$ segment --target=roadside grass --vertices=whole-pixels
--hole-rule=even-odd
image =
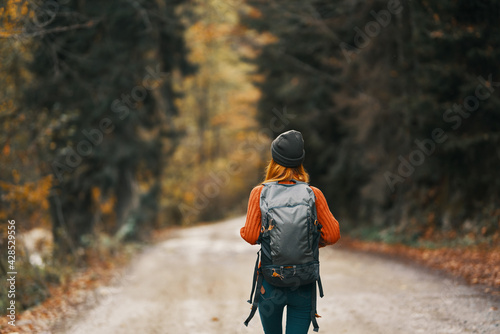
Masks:
[[[399,232],[397,227],[379,228],[381,227],[371,226],[363,226],[347,230],[347,235],[352,238],[365,241],[382,242],[388,244],[401,244],[414,247],[430,249],[449,248],[455,248],[474,247],[487,248],[494,247],[500,244],[500,236],[498,232],[494,234],[486,235],[482,235],[479,233],[464,233],[460,234],[454,231],[445,232],[432,230],[430,233],[418,231],[410,232]]]
[[[135,242],[129,242],[125,243],[113,242],[108,238],[102,236],[92,241],[91,247],[78,252],[78,257],[66,254],[61,256],[55,248],[56,257],[44,259],[43,266],[35,265],[29,262],[27,254],[21,251],[16,254],[16,288],[15,292],[16,310],[16,324],[15,331],[20,332],[41,332],[46,331],[57,321],[65,316],[73,307],[85,302],[86,292],[109,282],[114,276],[117,270],[129,263],[130,259],[144,247],[147,243]],[[5,315],[9,298],[0,298],[0,333],[10,333],[15,328],[7,324],[9,320]],[[4,283],[7,276],[2,271],[0,278]]]

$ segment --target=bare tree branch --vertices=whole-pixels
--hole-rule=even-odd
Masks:
[[[29,38],[41,36],[52,33],[64,32],[67,31],[81,29],[90,28],[96,25],[100,20],[91,20],[87,22],[71,25],[69,26],[57,27],[50,29],[44,29],[36,31],[32,33],[22,33],[12,34],[6,31],[0,31],[0,38],[4,39],[23,38]]]

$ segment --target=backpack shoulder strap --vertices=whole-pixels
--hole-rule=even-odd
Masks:
[[[254,316],[258,307],[259,299],[260,299],[263,276],[261,271],[258,267],[259,261],[259,253],[257,253],[257,259],[254,274],[254,281],[253,281],[251,294],[249,299],[248,302],[252,304],[251,311],[248,317],[244,323],[246,327],[250,321]],[[253,298],[253,303],[252,300],[252,296]]]
[[[252,304],[252,301],[256,286],[257,280],[257,278],[259,274],[259,263],[260,255],[259,257],[260,249],[257,253],[257,259],[255,265],[252,287],[250,297],[248,301],[247,302],[251,304]]]

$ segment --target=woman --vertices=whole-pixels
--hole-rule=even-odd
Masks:
[[[311,289],[311,284],[302,286],[298,288],[278,287],[264,280],[260,292],[259,312],[264,330],[266,334],[281,334],[283,309],[287,305],[286,334],[307,334],[311,322],[312,302],[311,294],[316,290]],[[309,176],[302,165],[305,154],[302,133],[291,129],[277,137],[272,143],[271,147],[272,159],[266,169],[266,177],[264,183],[273,182],[284,184],[293,184],[294,180],[309,183]],[[340,237],[338,221],[334,218],[322,193],[318,188],[310,187],[314,193],[317,216],[317,221],[322,225],[319,248],[336,243]],[[252,245],[256,244],[261,233],[262,224],[261,220],[262,214],[260,204],[261,192],[265,184],[261,184],[253,189],[250,196],[245,226],[241,228],[240,233],[242,238]]]

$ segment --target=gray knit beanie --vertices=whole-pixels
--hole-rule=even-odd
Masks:
[[[271,147],[271,151],[273,160],[280,165],[286,167],[297,167],[301,165],[304,159],[305,155],[304,145],[304,141],[301,133],[295,130],[291,130],[281,134],[272,142]]]

